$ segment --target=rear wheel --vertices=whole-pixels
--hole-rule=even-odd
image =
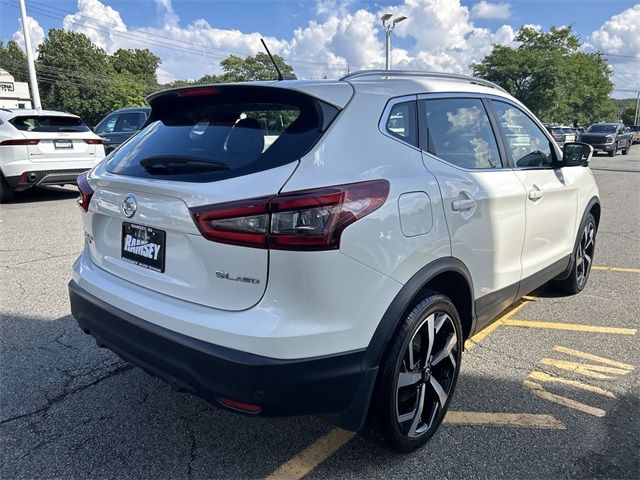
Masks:
[[[0,203],[8,203],[13,199],[14,195],[14,191],[8,183],[2,174],[0,174]]]
[[[372,397],[369,414],[364,433],[379,444],[396,452],[404,453],[417,449],[429,440],[444,418],[453,394],[460,367],[463,342],[461,322],[456,308],[446,296],[431,291],[426,299],[417,305],[403,321],[389,348],[381,367],[377,384]]]
[[[578,293],[584,289],[587,283],[592,265],[594,256],[596,236],[596,227],[595,218],[590,213],[582,230],[580,238],[574,252],[575,259],[571,274],[565,280],[554,280],[552,283],[555,287],[567,293],[572,294]]]

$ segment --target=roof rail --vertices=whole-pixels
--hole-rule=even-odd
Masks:
[[[505,89],[494,83],[484,79],[467,75],[448,73],[421,71],[395,70],[364,70],[351,73],[340,78],[339,81],[347,81],[356,78],[371,76],[390,77],[404,77],[402,76],[429,78],[455,80],[484,86],[496,89],[501,91],[507,93]]]

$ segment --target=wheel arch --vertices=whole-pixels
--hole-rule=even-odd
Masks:
[[[425,297],[427,291],[435,291],[449,297],[456,307],[460,315],[465,339],[474,331],[476,321],[473,286],[470,273],[465,264],[455,257],[446,257],[437,260],[427,265],[420,270],[407,282],[396,296],[384,314],[368,346],[364,360],[364,368],[370,368],[379,365],[401,321],[411,310],[418,303]]]

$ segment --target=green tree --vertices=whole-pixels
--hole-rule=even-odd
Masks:
[[[621,118],[624,124],[628,126],[633,125],[634,125],[634,121],[636,113],[636,107],[635,105],[631,105],[627,107],[622,111]]]
[[[516,37],[517,47],[498,45],[479,63],[472,65],[474,74],[497,83],[522,102],[545,122],[588,124],[595,121],[610,120],[615,116],[615,106],[609,97],[613,89],[613,84],[609,78],[611,74],[605,59],[598,53],[585,53],[581,51],[579,39],[573,32],[571,27],[551,28],[549,32],[542,32],[530,27],[522,27]]]
[[[113,110],[125,107],[146,105],[145,96],[157,88],[156,70],[160,62],[160,58],[148,50],[125,50],[121,49],[110,55],[92,43],[88,37],[80,33],[56,29],[51,29],[48,36],[39,47],[39,54],[36,66],[41,87],[42,104],[45,108],[66,111],[79,115],[89,124],[95,125],[103,116]]]
[[[130,75],[144,83],[145,86],[157,86],[157,82],[156,71],[161,62],[159,57],[147,49],[135,49],[131,50],[119,49],[110,56],[110,62],[114,70],[119,74]]]
[[[0,43],[0,67],[10,73],[14,77],[15,81],[22,82],[28,81],[28,71],[26,54],[23,52],[15,41],[11,40],[5,46],[1,40]]]
[[[39,55],[36,63],[43,106],[47,108],[66,111],[79,115],[89,124],[95,124],[110,109],[106,99],[109,84],[114,72],[106,52],[92,43],[88,37],[83,34],[59,29],[51,29],[47,37],[39,47]]]
[[[232,55],[221,61],[221,66],[224,73],[217,78],[217,82],[239,82],[257,80],[274,80],[278,78],[277,73],[269,56],[265,53],[260,52],[253,56],[248,56],[244,58]],[[274,59],[280,70],[285,78],[293,76],[294,72],[292,67],[286,63],[284,59],[278,55],[274,55]]]

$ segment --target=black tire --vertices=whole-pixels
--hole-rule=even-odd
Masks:
[[[594,256],[596,241],[597,228],[594,216],[589,214],[581,228],[576,246],[573,255],[574,261],[572,267],[571,273],[566,279],[560,280],[553,280],[551,283],[555,288],[569,294],[576,294],[582,291],[585,287],[589,277]]]
[[[398,453],[408,453],[422,446],[431,438],[444,418],[453,395],[460,367],[463,344],[463,332],[459,315],[454,305],[446,296],[433,292],[428,292],[426,297],[403,319],[389,345],[381,364],[378,378],[372,397],[367,420],[363,432],[367,437],[385,448]],[[406,384],[399,387],[399,382]],[[432,343],[427,340],[433,338]]]
[[[7,182],[2,174],[0,174],[0,203],[7,203],[11,201],[14,197],[14,191],[11,187]]]
[[[610,157],[614,157],[616,155],[617,151],[617,145],[615,145],[613,150],[608,152],[608,156]]]
[[[632,143],[633,142],[629,141],[626,146],[624,150],[623,148],[622,154],[624,155],[628,155],[630,151]]]

